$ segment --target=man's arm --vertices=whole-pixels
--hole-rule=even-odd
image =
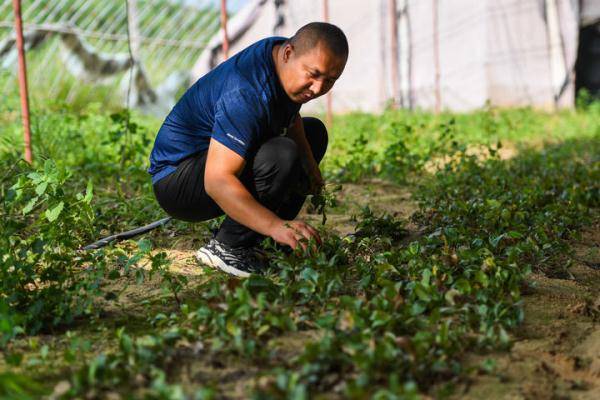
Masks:
[[[238,179],[245,165],[245,160],[235,152],[212,138],[208,150],[204,179],[206,192],[221,208],[227,215],[236,221],[261,234],[272,237],[277,242],[296,248],[299,243],[305,249],[305,244],[298,241],[303,238],[307,239],[314,238],[320,243],[320,238],[317,231],[309,225],[301,221],[287,221],[283,220],[258,202]]]
[[[299,148],[302,165],[309,176],[311,180],[312,190],[313,194],[319,191],[324,184],[317,161],[315,159],[311,147],[306,138],[304,127],[300,114],[299,113],[293,123],[288,130],[288,136],[294,140]]]

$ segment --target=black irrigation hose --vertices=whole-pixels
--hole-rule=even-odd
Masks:
[[[173,218],[167,217],[162,219],[132,230],[109,236],[101,239],[80,249],[83,250],[94,250],[105,246],[114,241],[118,241],[125,240],[152,230],[168,222]],[[133,55],[131,47],[129,16],[129,1],[125,0],[126,10],[126,18],[128,53],[132,64],[130,68],[129,79],[127,90],[126,109],[130,111],[130,101],[133,73],[133,69],[136,62]],[[126,116],[126,138],[128,138],[130,134],[130,112],[128,112]]]
[[[80,249],[85,251],[98,249],[107,245],[114,241],[120,241],[128,239],[150,231],[169,222],[173,217],[166,217],[159,220],[138,228],[103,238],[97,241],[85,246]],[[345,237],[360,237],[365,234],[360,230],[353,233],[346,234]]]
[[[135,236],[145,233],[165,224],[170,221],[173,217],[167,217],[144,226],[128,231],[106,237],[101,239],[82,248],[81,250],[94,250],[105,246],[109,244],[114,241],[119,241],[129,239]]]

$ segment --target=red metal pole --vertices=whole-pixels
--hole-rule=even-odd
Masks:
[[[332,95],[331,91],[326,94],[326,123],[329,128],[331,128],[333,123],[332,100]],[[328,0],[323,0],[323,17],[325,22],[329,22],[329,7]]]
[[[221,0],[221,25],[223,32],[223,41],[222,48],[225,61],[228,57],[229,49],[229,40],[227,30],[227,7],[226,0]]]
[[[27,80],[25,55],[24,50],[23,29],[22,25],[21,8],[20,0],[13,0],[13,5],[15,20],[15,24],[16,42],[18,54],[18,74],[22,114],[22,121],[24,129],[25,159],[28,163],[32,163],[31,139],[30,122]]]
[[[398,17],[396,0],[389,0],[390,27],[391,31],[391,68],[392,88],[393,92],[392,101],[392,108],[396,108],[398,104],[399,84],[399,70],[398,37],[398,30],[397,17]]]

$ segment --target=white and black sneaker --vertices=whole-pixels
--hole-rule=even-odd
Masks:
[[[259,259],[259,255],[255,248],[236,248],[225,244],[213,238],[204,246],[197,251],[196,256],[199,261],[204,264],[221,270],[229,274],[240,277],[248,277],[253,273],[258,273],[264,268],[263,261]]]

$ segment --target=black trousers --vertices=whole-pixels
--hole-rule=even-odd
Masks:
[[[270,139],[261,145],[253,157],[248,159],[240,177],[241,182],[260,203],[284,220],[293,220],[299,212],[306,198],[306,194],[309,184],[309,179],[301,165],[298,147],[290,137],[280,136]],[[204,185],[204,176],[207,152],[203,152],[185,159],[178,165],[176,171],[160,180],[153,185],[154,192],[159,205],[173,218],[192,222],[205,221],[225,214],[212,198],[206,193]],[[234,247],[245,247],[257,245],[264,237],[227,216],[220,227],[216,237],[220,241]],[[303,122],[306,135],[316,161],[320,162],[324,156],[328,142],[327,130],[322,122],[317,118],[304,117]]]

